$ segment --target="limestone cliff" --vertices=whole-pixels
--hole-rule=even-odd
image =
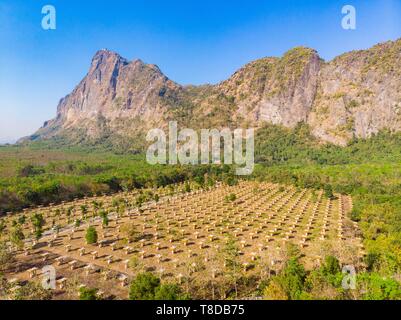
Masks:
[[[33,135],[24,141],[56,139],[61,137],[73,145],[85,142],[102,143],[106,141],[113,144],[143,140],[149,128],[166,126],[168,120],[177,120],[183,125],[201,128],[231,126],[259,126],[266,122],[292,127],[301,121],[309,124],[313,134],[322,141],[343,145],[353,137],[367,137],[383,129],[401,131],[401,40],[376,45],[371,49],[347,53],[327,62],[323,61],[314,50],[302,47],[292,49],[279,58],[271,57],[257,60],[246,65],[228,79],[216,85],[194,86],[182,86],[170,80],[154,65],[146,64],[140,60],[128,61],[117,54],[106,50],[101,50],[95,54],[88,73],[78,86],[58,104],[56,118],[47,122]]]

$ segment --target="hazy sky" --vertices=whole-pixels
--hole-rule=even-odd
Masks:
[[[70,0],[0,0],[0,143],[12,141],[22,136],[31,134],[47,120],[54,117],[59,99],[69,93],[86,74],[93,54],[99,49],[106,48],[116,51],[128,59],[140,58],[146,62],[157,64],[168,77],[182,84],[216,83],[228,77],[237,69],[249,61],[266,56],[277,56],[297,45],[314,47],[326,61],[348,50],[367,48],[379,42],[401,38],[401,0],[364,0],[356,1],[316,0],[228,1],[210,0],[194,1],[170,1]],[[357,29],[353,31],[341,29],[341,8],[347,4],[354,5],[357,11]],[[45,31],[41,28],[42,7],[48,4],[54,5],[57,11],[57,29]]]

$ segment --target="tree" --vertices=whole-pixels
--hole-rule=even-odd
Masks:
[[[155,300],[189,300],[188,296],[182,293],[181,289],[178,285],[174,284],[165,284],[158,287],[155,292]]]
[[[78,228],[78,226],[79,228],[81,224],[81,220],[80,219],[76,219],[74,223],[74,226]]]
[[[189,183],[187,181],[184,186],[184,192],[188,193],[191,192],[191,187]]]
[[[102,219],[102,224],[105,228],[106,227],[109,225],[109,220],[107,212],[105,210],[101,210],[99,214]]]
[[[195,184],[196,182],[200,188],[203,188],[205,183],[205,177],[201,175],[194,177]]]
[[[238,180],[231,174],[229,174],[225,176],[224,181],[228,186],[233,186],[238,184]]]
[[[43,233],[43,227],[45,224],[46,223],[44,217],[43,219],[43,215],[38,213],[36,213],[32,216],[31,220],[34,228],[34,234],[36,239],[39,240]]]
[[[95,218],[98,214],[98,210],[102,209],[103,205],[104,204],[100,201],[99,201],[93,200],[95,201],[92,201],[93,210],[92,215],[92,219],[96,219]]]
[[[68,219],[68,223],[70,223],[70,219],[72,214],[73,209],[74,209],[73,207],[69,207],[66,212],[66,215]]]
[[[267,300],[288,300],[288,298],[287,294],[281,284],[278,280],[277,278],[273,278],[265,289],[264,292],[264,298]]]
[[[292,258],[288,261],[283,273],[282,278],[281,278],[284,290],[287,292],[288,297],[292,300],[299,299],[303,291],[306,274],[304,267],[299,262],[297,258]]]
[[[0,242],[0,271],[3,270],[7,269],[10,264],[15,261],[15,257],[9,249],[6,243],[2,242]]]
[[[362,288],[361,292],[362,294],[361,298],[364,300],[401,300],[401,287],[400,283],[393,279],[389,278],[385,278],[376,273],[361,273],[357,278],[358,287]]]
[[[344,277],[343,273],[337,273],[336,275],[326,274],[323,273],[322,266],[321,268],[313,270],[310,272],[305,280],[305,289],[308,293],[311,299],[322,299],[335,300],[342,299],[346,298],[347,292],[342,289],[341,284]]]
[[[7,295],[9,294],[9,291],[11,287],[11,285],[7,280],[5,276],[1,273],[0,274],[0,300],[4,300],[7,299]]]
[[[18,222],[21,226],[25,224],[26,220],[26,217],[23,215],[18,218]]]
[[[17,226],[11,231],[10,236],[10,241],[18,248],[22,248],[24,244],[23,245],[23,241],[25,238],[24,234],[21,228],[22,227]]]
[[[12,299],[13,300],[51,300],[52,296],[52,292],[49,290],[44,289],[41,284],[33,282],[29,282],[23,286],[16,289],[13,294]]]
[[[7,227],[7,226],[4,220],[0,220],[0,235],[2,235],[3,231],[5,231]]]
[[[233,202],[237,199],[236,194],[232,193],[230,194],[229,195],[225,197],[226,202]]]
[[[85,219],[86,215],[88,211],[88,206],[86,205],[82,205],[80,206],[83,218]]]
[[[129,268],[130,268],[136,273],[137,273],[143,270],[144,266],[140,259],[139,259],[137,255],[133,255],[129,260],[128,264]]]
[[[82,300],[98,300],[98,294],[97,296],[98,290],[97,288],[93,288],[81,287],[79,290],[79,299]]]
[[[325,275],[335,275],[341,272],[339,261],[336,257],[332,256],[327,256],[325,259],[325,261],[322,267],[322,273]]]
[[[122,200],[121,198],[113,198],[112,202],[112,206],[114,207],[117,212],[118,210],[118,209]]]
[[[93,211],[96,212],[101,206],[100,207],[100,202],[99,202],[95,200],[93,200],[92,203]]]
[[[230,238],[227,242],[223,250],[224,257],[227,270],[226,274],[230,281],[234,286],[236,299],[238,296],[238,281],[241,276],[241,265],[239,260],[240,252],[238,248],[234,239]]]
[[[132,300],[154,300],[155,298],[156,291],[160,285],[160,279],[151,273],[147,272],[145,273],[138,274],[136,278],[132,282],[130,287],[129,298]]]
[[[375,270],[375,267],[379,264],[380,260],[380,254],[375,252],[370,252],[366,255],[365,260],[367,270],[371,271]]]
[[[326,184],[324,187],[324,193],[327,198],[332,200],[333,199],[335,198],[333,192],[332,186],[330,184]]]
[[[85,237],[87,244],[93,244],[97,243],[98,239],[98,235],[96,229],[92,226],[90,226],[86,231],[86,235]]]
[[[304,290],[305,283],[306,273],[303,266],[299,262],[297,258],[290,258],[287,262],[285,267],[281,274],[273,278],[265,290],[265,297],[268,299],[282,299],[295,300],[302,299],[305,293]]]
[[[18,169],[18,173],[19,177],[31,177],[37,175],[39,175],[45,172],[43,168],[37,167],[34,166],[30,164],[22,167]]]
[[[139,208],[141,207],[143,203],[144,203],[148,200],[146,195],[145,194],[141,194],[139,195],[138,195],[135,201],[136,206]]]
[[[129,242],[134,242],[139,240],[141,236],[141,234],[137,229],[135,225],[136,224],[131,223],[123,226],[122,225],[121,231]]]

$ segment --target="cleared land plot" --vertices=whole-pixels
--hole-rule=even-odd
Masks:
[[[50,207],[24,211],[23,215],[28,217],[35,212],[42,212],[47,223],[45,235],[38,242],[30,240],[25,242],[25,249],[18,252],[15,270],[7,276],[23,280],[34,279],[40,277],[40,268],[45,265],[53,265],[57,270],[58,295],[65,298],[68,293],[65,285],[71,281],[99,288],[107,294],[127,299],[129,281],[136,273],[146,270],[158,273],[165,281],[184,282],[191,278],[191,285],[199,285],[203,282],[223,280],[228,272],[226,253],[228,245],[234,245],[238,250],[238,262],[241,272],[250,276],[274,272],[284,261],[286,244],[291,243],[299,247],[303,255],[303,260],[307,268],[319,264],[326,254],[335,253],[343,263],[358,265],[363,254],[363,250],[356,225],[348,219],[347,214],[352,209],[352,200],[349,196],[337,195],[332,201],[323,196],[323,192],[259,182],[241,182],[235,186],[220,185],[207,191],[201,190],[171,195],[169,189],[157,189],[161,200],[147,202],[138,207],[127,205],[116,213],[115,197],[107,196],[97,198],[97,202],[102,202],[101,208],[109,213],[110,224],[105,228],[100,218],[93,218],[92,199],[85,199]],[[90,225],[94,226],[100,236],[96,245],[87,245],[85,239],[86,228]],[[127,204],[134,203],[138,193],[118,195]],[[76,219],[83,219],[83,224],[76,228],[72,222]],[[85,215],[82,211],[81,206],[86,204],[89,209]],[[63,213],[69,208],[73,208],[69,218]],[[175,193],[184,189],[184,184],[175,187]],[[51,230],[51,225],[60,225],[60,231]],[[31,226],[27,225],[24,232],[29,233]]]

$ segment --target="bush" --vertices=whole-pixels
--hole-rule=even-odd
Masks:
[[[136,225],[132,223],[130,223],[123,226],[122,226],[121,230],[122,234],[126,237],[127,240],[131,242],[135,242],[140,240],[142,236],[142,233],[138,231]]]
[[[288,295],[289,299],[294,300],[299,299],[303,291],[306,274],[303,265],[300,264],[297,259],[293,258],[288,261],[285,270],[284,268],[282,280],[283,286]]]
[[[187,193],[191,192],[191,187],[189,183],[187,182],[186,181],[184,188],[185,192]]]
[[[231,194],[225,197],[225,200],[228,202],[233,202],[237,199],[236,194],[232,193]]]
[[[382,277],[378,274],[374,273],[371,274],[367,273],[363,273],[357,277],[358,286],[364,289],[360,291],[363,293],[361,298],[365,300],[401,300],[401,286],[396,280]]]
[[[21,226],[25,224],[26,220],[26,217],[23,215],[19,217],[18,220],[18,224],[22,225]]]
[[[224,182],[229,186],[233,186],[238,184],[238,181],[234,176],[230,175],[226,175],[224,178]]]
[[[162,285],[156,289],[155,296],[155,300],[189,300],[188,296],[182,293],[181,289],[178,285],[174,284],[164,284],[166,285]]]
[[[331,185],[328,184],[324,186],[324,193],[326,198],[330,199],[334,199],[334,197],[333,190]]]
[[[372,271],[374,270],[376,266],[380,261],[380,254],[374,252],[370,252],[366,255],[365,259],[365,263],[366,263],[367,270]]]
[[[181,289],[178,285],[174,284],[165,284],[161,285],[160,279],[151,273],[147,272],[145,273],[140,273],[131,283],[129,296],[131,300],[188,300],[189,296],[182,293]]]
[[[304,289],[305,283],[306,273],[303,266],[299,263],[297,258],[292,258],[287,262],[286,266],[280,275],[274,277],[265,291],[265,299],[298,300],[304,298]]]
[[[24,244],[23,241],[25,238],[24,234],[21,228],[22,227],[15,227],[11,232],[10,236],[10,240],[13,244],[19,248],[22,248]]]
[[[102,221],[102,225],[105,227],[107,227],[109,224],[109,220],[108,213],[106,211],[102,210],[101,210],[99,214],[100,218],[101,216]]]
[[[92,226],[91,226],[87,229],[85,238],[88,245],[89,244],[93,244],[97,243],[98,237],[98,235],[96,229]]]
[[[28,283],[21,287],[17,288],[14,292],[12,297],[10,298],[13,300],[51,300],[52,296],[52,292],[49,290],[44,289],[41,284],[32,282],[28,282]]]
[[[277,276],[270,281],[269,285],[265,288],[264,293],[264,298],[267,300],[288,300],[288,297]]]
[[[18,169],[18,176],[21,177],[29,177],[42,174],[46,171],[42,168],[33,166],[34,165],[27,165]]]
[[[129,298],[132,300],[154,300],[156,292],[160,285],[160,279],[152,274],[153,273],[145,273],[138,274],[136,278],[132,282],[130,287]]]
[[[31,220],[34,227],[34,234],[36,239],[40,239],[43,233],[43,226],[44,226],[46,222],[42,214],[35,213],[32,217]]]
[[[96,288],[89,288],[83,287],[79,289],[79,299],[82,300],[98,300],[98,296],[97,295],[98,289]]]
[[[341,272],[339,261],[336,257],[332,256],[328,256],[325,258],[325,262],[323,266],[322,267],[322,271],[324,275],[336,275],[336,274]]]
[[[10,251],[8,247],[5,242],[0,242],[0,271],[4,270],[15,260],[14,256]]]

